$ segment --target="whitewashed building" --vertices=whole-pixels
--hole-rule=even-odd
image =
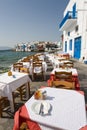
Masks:
[[[83,58],[87,59],[87,0],[70,0],[64,12],[62,21],[61,22],[59,26],[60,31],[64,32],[63,33],[63,51],[68,52],[73,56],[71,57],[73,57],[80,60],[81,59],[85,59]]]

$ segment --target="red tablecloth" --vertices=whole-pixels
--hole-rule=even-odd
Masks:
[[[14,119],[14,123],[13,130],[19,130],[20,129],[20,125],[24,122],[26,122],[29,129],[32,130],[41,130],[38,124],[35,122],[31,120],[30,121],[29,115],[25,106],[24,104],[15,114]]]

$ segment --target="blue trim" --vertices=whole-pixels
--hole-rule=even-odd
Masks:
[[[67,12],[61,23],[59,24],[59,28],[61,28],[65,23],[68,19],[77,19],[77,14],[76,7],[76,3],[75,3],[72,8],[72,11],[67,11]]]
[[[72,13],[74,12],[72,11],[68,11],[67,13],[60,24],[59,23],[59,28],[60,28],[64,25],[67,20],[72,19],[77,19],[77,12]]]
[[[76,2],[73,6],[72,11],[73,9],[73,17],[75,17],[76,9]]]

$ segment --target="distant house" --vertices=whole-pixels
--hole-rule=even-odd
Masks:
[[[45,42],[43,40],[42,42],[40,41],[37,45],[37,50],[40,51],[44,51],[45,49]]]
[[[70,0],[64,12],[62,21],[61,22],[59,26],[60,31],[64,32],[63,33],[62,37],[63,47],[63,51],[68,52],[72,55],[71,56],[77,59],[83,59],[83,58],[87,59],[87,0]]]
[[[22,44],[22,51],[25,51],[26,45],[24,44]]]

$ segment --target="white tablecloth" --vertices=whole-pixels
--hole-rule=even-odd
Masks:
[[[59,59],[54,59],[53,64],[53,68],[59,68],[59,66],[65,64],[63,63],[72,62],[68,60],[64,60],[60,61]],[[60,59],[62,59],[61,57]]]
[[[65,63],[63,62],[68,62],[68,60],[65,60],[65,58],[57,56],[58,55],[52,54],[47,54],[46,56],[50,62],[53,66],[53,68],[59,68],[59,65]],[[63,59],[64,59],[64,61],[59,61]]]
[[[44,76],[45,79],[47,68],[47,64],[44,60],[42,63],[43,70]],[[31,65],[29,69],[30,75],[32,75],[32,79],[33,77],[33,65]],[[35,74],[36,73],[41,72],[41,68],[39,71],[39,67],[38,69],[34,69]]]
[[[0,83],[0,96],[6,96],[7,91],[5,91],[6,84],[2,83]]]
[[[0,85],[0,91],[2,91],[2,95],[0,96],[7,96],[9,100],[11,103],[11,107],[13,112],[14,110],[13,105],[12,92],[14,91],[19,87],[24,84],[26,84],[27,87],[28,84],[27,83],[31,81],[28,75],[28,74],[17,72],[12,72],[12,76],[8,76],[8,73],[3,73],[5,74],[0,75],[0,84],[4,84],[2,85],[4,86]]]
[[[52,109],[50,115],[42,116],[34,113],[34,111],[32,109],[32,104],[35,102],[39,102],[42,100],[35,100],[33,95],[30,100],[27,101],[25,105],[29,114],[30,119],[37,122],[43,130],[56,130],[60,129],[67,130],[78,130],[83,127],[87,124],[86,120],[86,116],[85,105],[84,95],[78,92],[78,91],[62,89],[50,88],[44,88],[42,89],[47,91],[47,99],[45,101],[50,103],[52,107]],[[48,127],[45,126],[47,125]]]
[[[74,75],[78,76],[78,73],[76,69],[74,68],[63,69],[59,68],[56,68],[52,70],[51,74],[55,74],[55,70],[57,72],[65,71],[66,72],[72,72],[72,75]]]

